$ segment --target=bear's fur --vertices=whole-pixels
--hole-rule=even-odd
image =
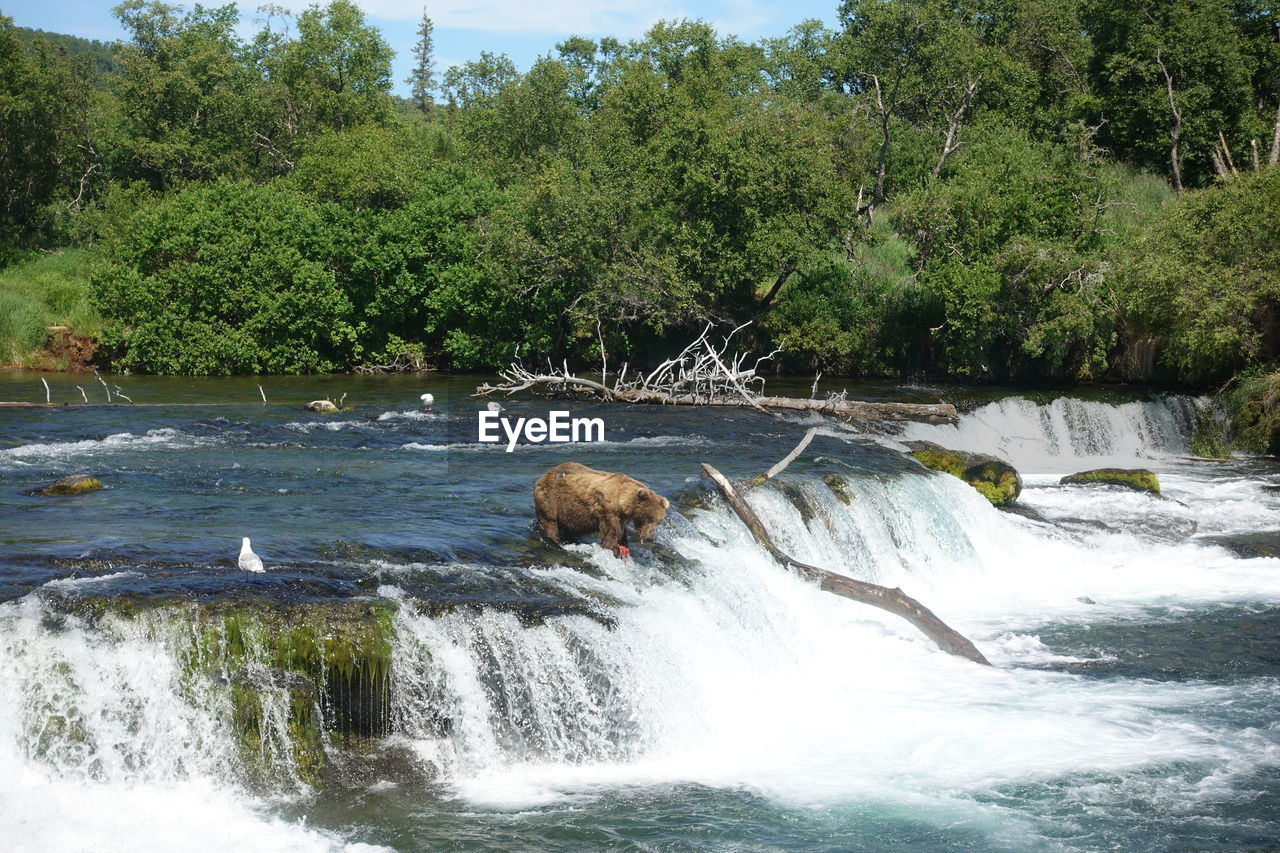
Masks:
[[[601,546],[618,554],[627,541],[627,524],[633,524],[640,540],[652,538],[656,526],[664,519],[669,501],[640,482],[623,474],[599,471],[575,462],[564,462],[552,468],[539,478],[534,487],[535,510],[539,524],[552,542],[560,544],[562,540],[598,532]]]

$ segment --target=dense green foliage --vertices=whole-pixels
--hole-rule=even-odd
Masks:
[[[640,40],[569,38],[523,73],[506,56],[480,55],[435,76],[433,24],[423,16],[409,101],[391,97],[390,48],[350,0],[309,7],[291,20],[272,6],[258,33],[245,38],[235,6],[184,9],[153,0],[127,0],[114,10],[130,36],[103,59],[101,47],[22,31],[0,16],[0,264],[36,249],[79,245],[88,254],[107,358],[129,370],[192,373],[331,371],[361,366],[491,368],[518,357],[645,363],[671,351],[708,323],[745,324],[756,348],[779,348],[782,369],[847,374],[944,375],[982,379],[1220,380],[1276,360],[1280,254],[1280,46],[1274,39],[1275,8],[1255,0],[1139,5],[1112,0],[843,0],[838,31],[804,21],[785,37],[749,45],[695,21],[661,22]],[[35,338],[37,309],[1,290],[14,307],[0,321]]]

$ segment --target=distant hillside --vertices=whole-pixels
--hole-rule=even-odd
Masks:
[[[20,39],[29,44],[38,38],[42,38],[64,48],[70,57],[86,59],[99,74],[105,75],[113,73],[117,68],[112,43],[88,39],[66,34],[56,33],[23,27],[15,27]]]

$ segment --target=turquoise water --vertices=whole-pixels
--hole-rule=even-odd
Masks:
[[[997,512],[959,481],[924,471],[897,452],[894,434],[826,423],[808,453],[750,500],[785,549],[801,560],[909,591],[976,643],[996,666],[987,670],[941,653],[902,622],[817,590],[775,566],[696,476],[701,460],[744,478],[780,459],[816,417],[767,418],[750,411],[592,405],[576,401],[504,400],[510,416],[544,416],[554,408],[606,420],[604,444],[523,444],[512,453],[476,441],[475,377],[276,377],[259,381],[128,377],[111,378],[134,402],[0,411],[0,832],[15,850],[904,850],[1265,850],[1280,844],[1280,566],[1257,545],[1280,533],[1280,498],[1261,488],[1280,481],[1267,459],[1213,465],[1182,460],[1197,403],[1183,398],[973,400],[958,428],[913,426],[901,435],[1004,454],[1023,470],[1030,518]],[[338,770],[321,785],[252,785],[238,768],[228,707],[217,683],[191,685],[180,672],[185,606],[248,597],[288,608],[309,602],[386,601],[396,605],[389,732],[359,749],[330,744]],[[642,479],[674,503],[657,539],[624,563],[587,543],[556,549],[536,534],[531,483],[546,469],[569,458]],[[1163,497],[1056,485],[1060,475],[1100,464],[1142,465],[1159,471]],[[75,615],[102,598],[166,607],[155,622],[96,622]],[[32,498],[21,491],[81,471],[101,478],[105,491],[67,499]],[[106,398],[96,380],[49,376],[55,402]],[[38,375],[0,375],[0,400],[44,400]],[[250,536],[269,571],[250,576],[234,568],[241,536]],[[323,416],[301,410],[307,400],[345,395],[350,412]],[[927,400],[948,389],[862,388],[868,396]],[[845,476],[853,500],[842,504],[821,478]],[[423,390],[437,397],[432,413],[416,407]]]

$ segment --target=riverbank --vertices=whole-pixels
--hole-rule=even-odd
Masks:
[[[93,368],[102,321],[101,315],[92,304],[88,274],[88,253],[82,250],[68,249],[52,254],[37,255],[25,263],[0,270],[0,371],[27,370],[85,372]]]

